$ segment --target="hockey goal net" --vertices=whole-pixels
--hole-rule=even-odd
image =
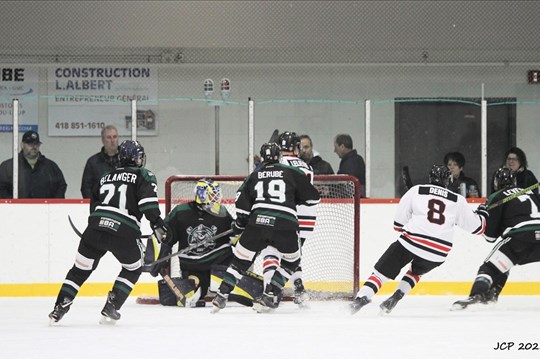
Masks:
[[[349,298],[358,292],[359,276],[359,241],[360,199],[359,182],[355,177],[344,175],[320,175],[314,177],[314,184],[321,194],[321,201],[317,210],[317,219],[313,237],[304,244],[302,251],[302,260],[303,278],[305,286],[313,299]],[[168,213],[176,206],[183,203],[193,201],[195,186],[198,180],[205,177],[213,179],[220,183],[223,193],[222,205],[226,206],[231,215],[235,218],[235,194],[245,178],[241,176],[184,176],[178,175],[169,177],[166,182],[166,212]],[[254,272],[262,275],[261,259],[256,259],[254,266]]]

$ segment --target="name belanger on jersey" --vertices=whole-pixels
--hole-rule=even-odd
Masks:
[[[100,181],[100,185],[102,185],[106,182],[115,182],[120,181],[124,182],[133,183],[135,184],[137,179],[137,174],[133,173],[125,172],[120,172],[122,173],[108,174],[102,177]]]
[[[262,171],[258,173],[258,177],[259,179],[266,178],[283,178],[283,171],[281,170],[275,170],[273,171]]]

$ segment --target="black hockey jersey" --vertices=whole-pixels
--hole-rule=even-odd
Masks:
[[[504,238],[509,237],[519,237],[520,240],[527,241],[540,241],[540,202],[531,190],[530,191],[488,211],[490,215],[489,216],[484,236],[487,240],[492,242],[496,240],[499,236]],[[489,197],[486,205],[489,206],[497,202],[522,190],[521,188],[513,187],[500,190],[496,192]],[[538,231],[538,238],[536,234]]]
[[[155,175],[145,168],[131,167],[116,168],[117,169],[102,176],[99,183],[98,194],[93,195],[100,200],[96,204],[95,210],[89,215],[89,227],[100,230],[137,237],[141,236],[140,223],[143,213],[151,223],[156,222],[160,215],[157,191],[157,183]]]
[[[179,255],[181,268],[187,270],[205,271],[210,270],[211,265],[219,262],[232,254],[231,245],[229,236],[224,236],[213,241],[207,242],[209,238],[226,231],[230,230],[233,219],[231,215],[225,210],[225,216],[216,216],[198,208],[195,201],[176,206],[165,218],[165,222],[169,225],[170,231],[167,238],[168,243],[172,246],[178,242],[178,251],[199,243],[201,245],[185,253]]]
[[[248,224],[263,227],[274,227],[278,230],[298,230],[297,205],[316,206],[319,202],[320,198],[317,190],[303,171],[298,168],[278,163],[266,165],[250,174],[246,181],[240,187],[237,195],[236,204],[237,223],[241,226]]]

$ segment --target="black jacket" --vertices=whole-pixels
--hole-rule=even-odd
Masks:
[[[456,193],[461,194],[460,189],[461,182],[466,184],[466,192],[467,196],[465,197],[470,197],[469,190],[471,185],[472,185],[476,186],[479,196],[481,192],[476,181],[473,179],[465,176],[464,172],[462,171],[459,176],[458,179],[454,179],[452,183],[449,184],[447,188],[452,191]]]
[[[83,198],[92,198],[92,194],[93,186],[97,184],[101,177],[106,173],[115,170],[118,163],[118,159],[117,155],[109,156],[104,152],[104,147],[102,147],[101,151],[95,154],[88,159],[85,166],[82,178],[81,187],[81,193]]]
[[[312,166],[315,175],[334,174],[334,172],[330,164],[324,160],[318,155],[314,155],[308,165]]]
[[[338,172],[338,174],[345,174],[352,175],[358,178],[360,182],[361,186],[361,197],[365,197],[365,163],[363,158],[359,155],[355,149],[353,149],[342,157],[341,160]]]
[[[517,187],[524,189],[539,182],[538,181],[534,174],[529,170],[525,168],[520,168],[516,173],[516,177]],[[491,193],[495,193],[494,184],[494,173],[493,175],[491,185]],[[537,187],[536,189],[532,190],[534,194],[538,196],[539,192]]]
[[[40,153],[33,170],[21,151],[18,156],[19,165],[18,194],[18,198],[65,198],[65,194],[67,187],[62,171],[54,161],[48,159]],[[13,157],[3,162],[0,166],[0,198],[13,198]]]

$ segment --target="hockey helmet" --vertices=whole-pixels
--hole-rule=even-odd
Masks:
[[[288,151],[292,152],[298,149],[299,149],[300,143],[300,137],[294,132],[286,131],[279,135],[278,140],[278,144],[280,147],[282,151]]]
[[[281,150],[277,143],[266,143],[262,145],[260,152],[261,159],[266,163],[268,164],[275,163],[279,162],[281,157]]]
[[[429,183],[434,185],[438,185],[446,188],[452,180],[452,176],[450,171],[447,166],[443,165],[433,165],[429,173]]]
[[[495,173],[493,183],[495,191],[497,191],[507,187],[513,187],[517,186],[516,172],[509,168],[503,167],[498,169]]]
[[[210,213],[217,216],[225,216],[225,209],[221,207],[222,195],[222,190],[221,185],[217,182],[210,179],[203,178],[198,181],[196,185],[194,190],[195,194],[195,201],[201,209]]]
[[[123,167],[130,166],[143,167],[146,161],[146,157],[143,146],[137,141],[129,140],[125,140],[120,144],[119,149],[118,157],[120,166]]]

